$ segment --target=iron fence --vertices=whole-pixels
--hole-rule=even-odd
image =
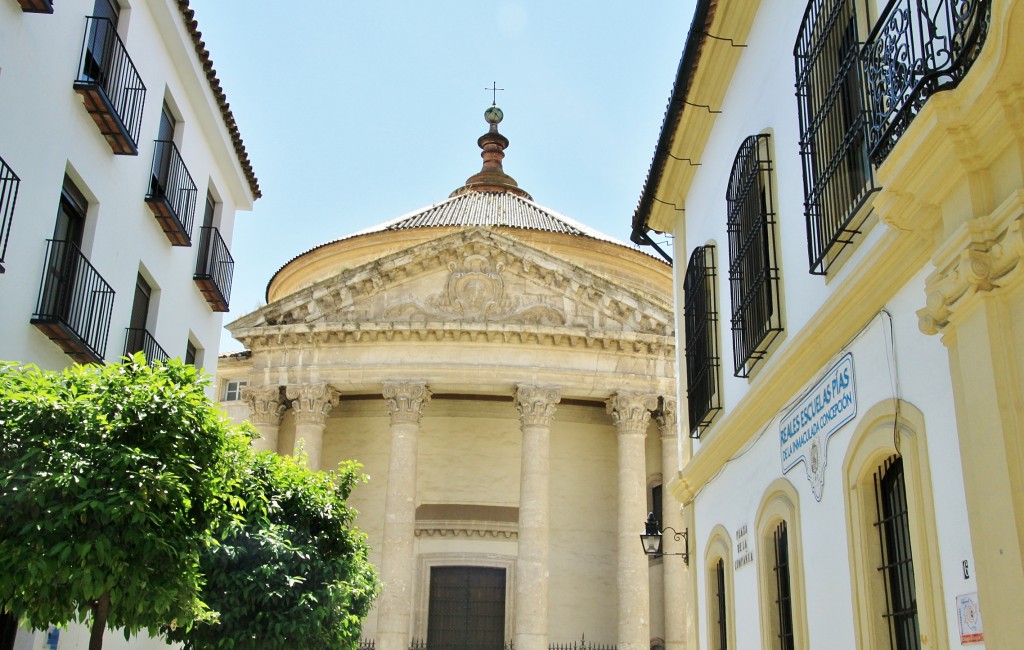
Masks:
[[[0,273],[5,272],[5,259],[17,196],[20,183],[19,178],[1,157],[0,159]]]

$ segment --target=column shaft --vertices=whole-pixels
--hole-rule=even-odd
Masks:
[[[515,394],[515,402],[520,414],[522,437],[518,545],[514,631],[516,650],[548,650],[549,561],[550,483],[550,427],[560,395],[559,388],[518,385]]]
[[[665,638],[665,650],[682,650],[686,648],[687,622],[692,615],[690,592],[687,585],[687,565],[678,556],[666,556],[662,561]],[[657,419],[661,436],[663,515],[662,527],[681,532],[687,527],[679,505],[668,490],[668,484],[678,472],[678,447],[677,404],[675,399],[664,398]],[[670,552],[680,552],[684,549],[673,546]]]
[[[650,607],[648,561],[640,547],[639,537],[646,515],[646,501],[645,437],[652,410],[658,406],[656,396],[624,392],[618,392],[608,400],[607,409],[612,416],[618,435],[618,564],[617,569],[618,603],[618,650],[648,650],[650,642]]]
[[[378,613],[377,647],[381,650],[407,650],[409,646],[413,600],[415,561],[414,547],[418,441],[422,408],[429,401],[430,393],[423,382],[407,383],[389,382],[384,385],[383,393],[391,419],[391,438],[381,562],[381,578],[384,585],[378,601]]]

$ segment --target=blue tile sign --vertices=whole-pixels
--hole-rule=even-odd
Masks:
[[[825,375],[793,408],[784,415],[779,427],[782,467],[783,473],[787,473],[801,461],[805,463],[805,469],[816,500],[821,501],[824,482],[824,472],[828,439],[844,425],[856,416],[857,406],[853,360],[852,353],[846,353]]]

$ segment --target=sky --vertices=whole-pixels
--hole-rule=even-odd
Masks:
[[[694,8],[694,0],[644,0],[632,3],[570,0],[460,0],[352,2],[346,0],[280,3],[267,0],[190,0],[264,195],[250,211],[237,214],[231,248],[236,265],[227,324],[264,304],[267,281],[282,265],[308,249],[441,201],[482,167],[477,138],[488,130],[482,114],[492,104],[492,82],[505,118],[498,128],[510,141],[503,167],[540,204],[626,242],[657,141]],[[244,349],[226,331],[221,342],[221,354]]]

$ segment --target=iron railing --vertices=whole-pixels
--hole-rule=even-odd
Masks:
[[[617,650],[616,644],[606,644],[587,642],[584,634],[580,641],[576,641],[565,643],[549,643],[549,650]],[[410,641],[409,650],[432,650],[427,641],[420,639],[414,639]],[[375,650],[375,640],[360,640],[357,650]],[[515,650],[515,646],[513,641],[510,640],[503,643],[501,647],[495,648],[481,648],[473,650]]]
[[[0,160],[0,273],[5,272],[5,259],[20,182],[19,178],[1,157]]]
[[[86,107],[116,154],[137,154],[146,89],[138,72],[116,30],[116,26],[108,18],[89,16],[87,20],[78,74],[73,87],[86,97]]]
[[[811,0],[808,4],[794,49],[800,134],[799,145],[802,162],[810,273],[824,275],[845,244],[851,244],[859,229],[855,219],[870,195],[876,189],[867,147],[867,122],[855,0]]]
[[[156,341],[154,337],[144,328],[126,328],[125,348],[124,352],[125,356],[130,356],[138,352],[142,352],[150,365],[157,362],[165,362],[169,359],[169,355],[165,351]]]
[[[74,243],[61,240],[48,240],[44,269],[36,310],[31,322],[39,327],[69,354],[80,361],[102,361],[107,343],[115,292],[89,262]]]
[[[872,161],[878,166],[882,163],[931,95],[957,86],[977,58],[986,38],[991,18],[991,0],[891,0],[869,36],[862,52],[870,110],[869,115],[868,142]]]
[[[357,646],[357,650],[375,650],[375,640],[369,639],[360,639]]]
[[[716,276],[714,246],[707,245],[696,248],[691,255],[687,268],[684,283],[685,350],[687,366],[687,389],[690,437],[697,438],[709,426],[716,413],[721,409],[719,390],[720,359],[717,341],[717,329],[718,321],[715,280]]]
[[[775,214],[771,183],[772,165],[768,153],[768,135],[760,134],[747,137],[738,150],[731,172],[726,199],[728,206],[727,228],[729,245],[729,277],[732,306],[731,326],[733,334],[734,372],[737,377],[748,377],[751,369],[767,352],[768,347],[782,330],[775,245]]]
[[[146,199],[172,244],[186,246],[191,245],[191,236],[197,196],[196,186],[172,140],[156,140],[155,145],[150,185]]]
[[[201,230],[200,242],[196,268],[194,278],[209,303],[214,311],[228,311],[230,296],[233,272],[233,259],[217,228],[205,225]]]

